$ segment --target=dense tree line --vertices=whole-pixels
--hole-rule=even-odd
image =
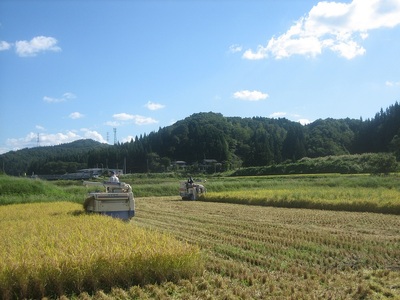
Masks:
[[[400,160],[400,106],[397,102],[385,110],[381,109],[374,118],[363,121],[362,119],[319,119],[305,126],[284,118],[276,119],[261,117],[246,118],[234,117],[225,117],[221,114],[211,112],[194,114],[169,126],[160,129],[147,135],[142,135],[128,142],[111,146],[90,141],[81,141],[59,146],[34,148],[10,152],[0,156],[6,174],[18,175],[24,173],[48,174],[75,171],[80,168],[91,168],[96,167],[125,169],[126,172],[157,172],[169,170],[173,161],[186,161],[194,171],[200,168],[203,159],[214,159],[220,163],[219,170],[225,170],[246,167],[268,166],[294,162],[306,157],[310,158],[367,153],[391,152]]]

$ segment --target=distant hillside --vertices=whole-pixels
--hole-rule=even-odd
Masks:
[[[45,168],[41,173],[44,174],[54,174],[55,170],[51,170],[52,166],[59,165],[57,166],[63,165],[61,169],[57,169],[56,173],[60,174],[68,172],[74,172],[78,169],[87,167],[87,163],[89,152],[95,149],[107,148],[111,145],[100,143],[90,139],[84,139],[68,143],[52,146],[46,146],[30,148],[26,148],[16,151],[11,151],[4,154],[0,155],[0,161],[4,167],[4,173],[11,175],[21,175],[26,173],[31,175],[36,165],[38,170]]]
[[[4,163],[4,171],[8,174],[17,175],[25,173],[48,174],[67,172],[75,172],[78,168],[104,167],[124,169],[128,172],[159,172],[179,167],[173,162],[180,161],[179,166],[185,165],[193,172],[204,170],[212,165],[211,171],[221,171],[235,169],[239,167],[265,166],[296,161],[305,157],[313,158],[340,155],[389,152],[394,153],[400,160],[400,106],[397,102],[388,108],[377,113],[373,119],[364,120],[350,119],[319,119],[305,126],[284,118],[276,119],[261,117],[246,118],[234,117],[225,117],[221,114],[211,112],[194,114],[169,126],[160,129],[147,135],[142,135],[126,143],[111,146],[88,140],[83,140],[57,146],[26,149],[10,152],[0,156],[0,163]]]

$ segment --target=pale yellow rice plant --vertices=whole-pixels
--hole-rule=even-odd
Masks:
[[[286,189],[264,189],[246,190],[223,192],[209,192],[203,201],[232,203],[256,205],[270,206],[306,208],[353,211],[360,211],[384,213],[400,214],[400,191],[395,189],[378,188],[372,189],[363,188],[339,187],[315,187],[293,188],[289,187]]]
[[[171,236],[135,226],[134,221],[126,222],[106,216],[83,214],[80,204],[62,202],[46,204],[47,203],[13,205],[0,207],[0,279],[0,299],[21,298],[39,298],[47,296],[57,296],[69,293],[91,292],[98,289],[109,290],[114,286],[127,287],[133,285],[175,280],[192,276],[202,271],[202,259],[198,248],[178,241]]]

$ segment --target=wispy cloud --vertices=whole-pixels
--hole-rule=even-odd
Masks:
[[[135,115],[124,113],[120,113],[118,114],[114,114],[113,117],[115,120],[124,122],[129,121],[133,121],[134,124],[139,125],[147,125],[151,124],[158,123],[158,121],[150,117],[147,117],[139,115]],[[116,123],[114,124],[122,125],[125,123]]]
[[[119,114],[115,114],[114,113],[113,118],[120,121],[125,121],[134,119],[134,115],[129,114],[125,113],[117,113]]]
[[[243,48],[241,45],[233,44],[235,45],[231,45],[229,48],[229,52],[231,53],[234,53],[241,52]]]
[[[57,98],[46,96],[43,97],[43,101],[47,102],[48,103],[58,103],[63,102],[74,99],[77,97],[72,93],[68,92],[66,93],[65,93],[59,98]]]
[[[272,37],[269,41],[266,46],[259,45],[256,51],[249,49],[244,52],[243,58],[252,60],[263,59],[271,56],[277,59],[288,57],[296,54],[312,57],[319,55],[324,49],[328,49],[347,59],[352,59],[357,56],[362,55],[366,52],[365,48],[361,45],[362,40],[367,39],[369,31],[381,28],[392,28],[400,24],[400,4],[399,0],[393,1],[365,0],[354,0],[350,3],[331,2],[323,1],[314,6],[306,16],[301,18],[283,34],[277,37]]]
[[[394,82],[396,81],[387,81],[386,80],[385,85],[391,87],[397,86],[400,86],[400,81]]]
[[[148,101],[145,105],[145,107],[149,109],[150,110],[157,110],[161,109],[165,107],[165,105]]]
[[[48,51],[57,52],[61,51],[61,47],[57,46],[58,40],[52,37],[38,36],[33,38],[29,41],[23,40],[15,42],[15,47],[17,55],[24,57],[32,57],[38,55],[39,53]]]
[[[79,119],[84,117],[84,114],[82,114],[79,112],[74,112],[70,114],[69,117],[69,118],[74,119]]]
[[[248,101],[258,101],[263,100],[269,97],[269,95],[265,93],[263,93],[259,91],[253,90],[254,91],[245,90],[241,90],[243,91],[238,91],[233,94],[233,97],[237,99]]]
[[[146,125],[158,123],[158,121],[150,117],[146,117],[138,115],[135,115],[134,122],[135,120],[135,124],[140,125]]]
[[[108,121],[104,123],[105,125],[113,127],[118,127],[123,125],[123,123],[116,121]]]

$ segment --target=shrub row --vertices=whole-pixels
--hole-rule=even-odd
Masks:
[[[291,174],[311,174],[330,173],[353,174],[360,174],[364,173],[377,174],[387,174],[398,170],[399,166],[394,155],[389,153],[367,153],[365,154],[333,156],[329,156],[316,158],[303,158],[296,162],[277,164],[268,166],[243,168],[236,171],[231,175],[236,176],[247,176],[268,175]]]

